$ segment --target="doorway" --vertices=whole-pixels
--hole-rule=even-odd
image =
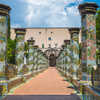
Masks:
[[[49,57],[49,61],[51,61],[49,63],[50,67],[55,67],[56,65],[56,56],[53,54],[52,53]]]

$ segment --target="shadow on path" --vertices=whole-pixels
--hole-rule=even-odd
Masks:
[[[10,95],[6,97],[3,99],[1,100],[80,100],[80,98],[76,95],[73,94],[69,95]]]

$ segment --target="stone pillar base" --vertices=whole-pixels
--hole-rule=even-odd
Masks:
[[[0,82],[0,95],[4,95],[8,93],[9,92],[10,92],[9,82]]]
[[[26,76],[24,76],[22,78],[24,84],[26,81]]]

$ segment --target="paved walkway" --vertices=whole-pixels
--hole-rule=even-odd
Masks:
[[[65,79],[62,77],[56,69],[57,68],[51,67],[46,70],[46,71],[34,78],[32,80],[25,84],[15,90],[13,94],[8,96],[3,99],[4,100],[79,100],[81,99],[77,96],[73,94],[74,91],[68,83],[66,83]]]

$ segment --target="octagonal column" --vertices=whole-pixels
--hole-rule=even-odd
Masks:
[[[28,60],[29,70],[30,72],[34,70],[34,68],[33,63],[34,63],[33,59],[34,49],[34,45],[33,47],[35,40],[27,40],[28,44]]]
[[[62,69],[63,60],[62,53],[63,50],[61,48],[60,53],[60,69]]]
[[[82,3],[84,4],[80,4],[78,8],[80,12],[81,16],[82,33],[82,34],[81,38],[82,37],[81,43],[82,45],[82,50],[81,61],[82,73],[83,71],[82,76],[83,80],[85,80],[90,81],[91,79],[91,70],[93,66],[96,66],[96,22],[95,24],[96,19],[96,15],[95,15],[97,11],[97,9],[99,6],[97,4],[93,3]]]
[[[76,77],[77,68],[79,65],[79,30],[81,29],[77,28],[69,28],[69,31],[71,35],[71,52],[72,58],[71,63],[72,61],[71,70],[71,75],[74,75]]]
[[[62,64],[63,68],[63,74],[65,77],[65,45],[62,45],[63,51],[62,52],[63,60],[62,58],[63,62],[63,66]]]
[[[26,29],[22,28],[17,28],[15,29],[16,37],[16,50],[15,59],[15,63],[18,68],[18,75],[23,75],[24,71],[23,73],[24,59],[24,42],[25,44],[24,40],[25,40]]]
[[[65,74],[67,71],[67,54],[68,56],[67,51],[67,44],[66,44],[64,39],[65,47]]]
[[[37,56],[38,60],[38,70],[40,73],[40,69],[41,57],[41,53],[40,55],[41,50],[37,50],[38,52],[38,58]]]
[[[66,56],[65,60],[66,58],[65,62],[66,60],[65,64],[66,62],[66,71],[68,75],[70,72],[71,59],[70,44],[70,40],[64,40],[65,46],[66,50],[65,48],[66,51],[65,56]]]
[[[7,40],[8,26],[8,18],[11,8],[9,6],[2,4],[0,4],[0,77],[1,81],[3,79],[5,79],[5,68],[7,65]]]
[[[41,50],[41,71],[43,71],[43,52]]]
[[[38,46],[36,45],[34,45],[34,71],[37,71],[38,67],[38,57],[37,59],[38,55],[38,51],[37,53]]]
[[[40,52],[40,70],[42,70],[42,58],[41,49]]]

